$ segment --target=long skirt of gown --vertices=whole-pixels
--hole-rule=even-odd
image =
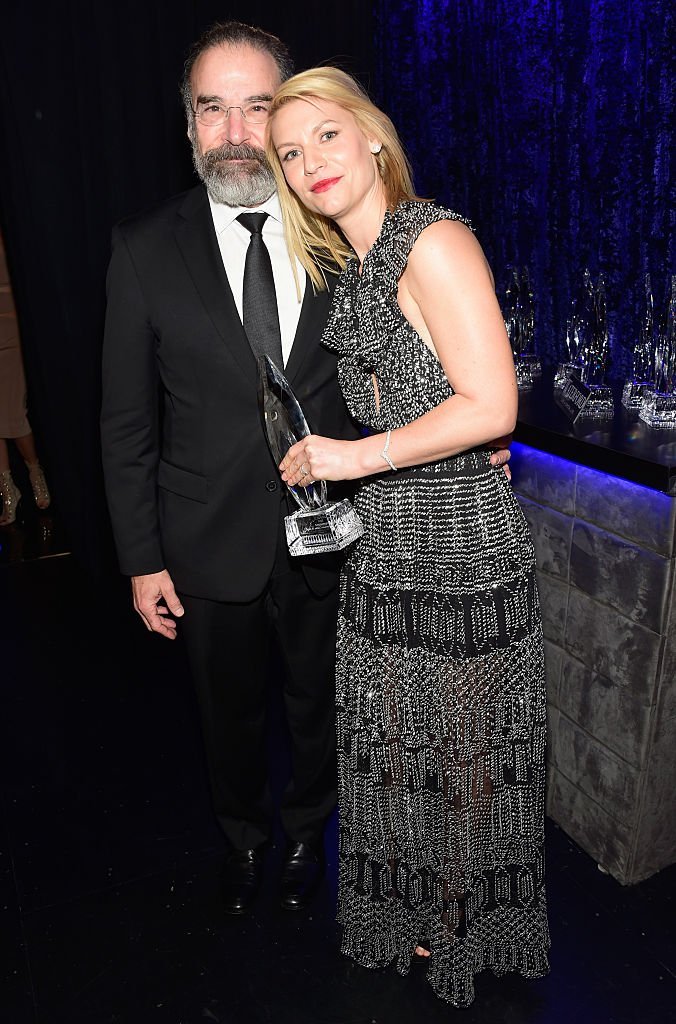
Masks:
[[[535,978],[547,973],[548,936],[543,875],[545,704],[543,649],[533,553],[526,523],[503,472],[490,467],[486,451],[475,451],[427,466],[384,475],[362,485],[354,502],[365,526],[363,538],[353,547],[342,576],[337,665],[337,714],[340,826],[339,920],[343,927],[342,951],[367,967],[381,967],[394,960],[401,974],[408,971],[415,946],[422,941],[432,950],[426,976],[439,997],[463,1007],[474,998],[474,975],[486,968]]]

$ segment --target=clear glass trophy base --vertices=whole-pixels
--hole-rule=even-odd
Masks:
[[[533,375],[531,365],[523,360],[519,357],[515,357],[514,364],[518,390],[521,391],[527,391],[533,388]]]
[[[314,510],[307,511],[299,510],[285,518],[286,535],[289,551],[292,556],[309,555],[339,551],[358,539],[363,534],[363,525],[355,510],[346,498]]]
[[[621,402],[623,407],[628,411],[633,412],[639,412],[644,398],[646,395],[655,390],[653,383],[629,380],[624,384]]]
[[[554,379],[554,390],[560,390],[564,388],[568,379],[573,376],[580,377],[580,368],[574,362],[562,362],[558,364]]]
[[[614,404],[612,390],[604,385],[589,385],[573,376],[567,379],[563,387],[557,394],[557,401],[569,417],[573,423],[583,419],[595,419],[599,420],[612,419],[614,414]]]
[[[542,374],[542,367],[540,357],[533,353],[521,353],[518,358],[521,363],[530,367],[531,377],[534,380],[541,378]]]
[[[676,429],[676,393],[664,393],[653,391],[644,395],[639,412],[639,418],[650,426],[660,428]]]
[[[288,487],[300,509],[285,518],[286,536],[290,554],[295,556],[319,554],[340,551],[363,534],[363,526],[357,514],[347,499],[328,504],[326,481],[318,480],[306,486]],[[259,407],[267,440],[275,462],[278,466],[291,447],[302,439],[309,436],[310,431],[302,409],[286,378],[270,357],[259,358]]]

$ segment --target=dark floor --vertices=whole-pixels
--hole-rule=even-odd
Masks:
[[[335,879],[335,822],[327,838],[330,878],[310,914],[295,916],[276,910],[274,876],[279,864],[279,849],[270,854],[267,887],[254,916],[242,921],[221,916],[218,906],[218,875],[223,845],[211,814],[195,708],[181,646],[147,634],[128,607],[126,587],[117,577],[92,585],[67,556],[0,567],[2,716],[0,724],[2,799],[0,826],[0,905],[3,914],[0,1013],[3,1024],[202,1024],[406,1024],[462,1020],[489,1024],[610,1024],[666,1024],[676,1020],[676,867],[634,888],[621,888],[554,826],[548,831],[548,871],[552,942],[552,973],[537,983],[480,975],[474,1007],[460,1012],[438,1002],[426,987],[421,972],[403,979],[392,970],[371,972],[350,965],[339,957],[333,915]],[[277,786],[283,783],[284,757],[274,753]]]
[[[68,551],[68,542],[57,512],[52,508],[41,512],[32,505],[28,505],[24,511],[22,500],[16,522],[0,528],[0,567],[31,560],[58,556]]]

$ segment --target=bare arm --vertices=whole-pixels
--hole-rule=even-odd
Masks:
[[[400,303],[409,319],[435,350],[455,394],[413,422],[390,433],[389,456],[398,468],[439,460],[511,433],[515,424],[518,396],[512,358],[501,313],[494,293],[491,274],[481,248],[470,231],[459,222],[444,221],[428,226],[415,244],[400,284]],[[388,467],[381,456],[386,435],[378,434],[351,443],[312,436],[292,447],[281,465],[284,480],[292,485],[303,479],[354,479],[381,472]]]

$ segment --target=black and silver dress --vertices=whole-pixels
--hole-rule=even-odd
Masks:
[[[337,662],[337,715],[340,827],[339,919],[343,927],[342,951],[365,966],[381,967],[395,959],[401,974],[408,971],[415,945],[424,940],[431,950],[427,978],[438,995],[459,1007],[471,1003],[476,973],[486,968],[536,977],[547,973],[548,934],[543,875],[545,700],[542,639],[533,550],[526,523],[503,471],[492,468],[483,447],[438,462],[371,477],[360,486],[354,503],[364,523],[364,536],[352,547],[342,575]],[[401,427],[424,414],[454,393],[437,358],[404,317],[397,303],[397,285],[418,234],[433,221],[462,218],[436,205],[408,201],[386,215],[380,235],[365,258],[360,277],[356,261],[350,261],[339,282],[323,342],[339,354],[339,379],[350,412],[373,432]]]

